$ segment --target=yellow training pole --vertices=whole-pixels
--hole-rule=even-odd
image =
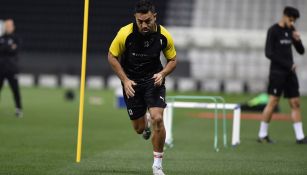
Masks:
[[[88,18],[89,4],[89,0],[85,0],[84,11],[84,17],[83,36],[82,55],[82,65],[81,76],[80,93],[79,112],[78,132],[77,150],[76,161],[78,164],[81,160],[81,149],[82,139],[83,121],[84,101],[85,82],[86,68],[86,61],[87,49],[87,45],[88,25]]]

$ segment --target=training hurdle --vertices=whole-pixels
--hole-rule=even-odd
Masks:
[[[173,128],[173,117],[175,108],[206,109],[210,109],[214,110],[214,149],[219,152],[218,141],[218,117],[222,112],[223,124],[223,143],[224,147],[227,147],[227,131],[226,114],[226,110],[233,110],[233,117],[232,140],[232,146],[237,146],[240,142],[240,125],[241,109],[239,104],[225,103],[224,97],[216,96],[167,96],[167,106],[164,112],[164,121],[166,132],[166,136],[165,143],[167,147],[173,147],[173,141],[174,141],[172,132]],[[186,100],[200,100],[206,102],[191,102]]]

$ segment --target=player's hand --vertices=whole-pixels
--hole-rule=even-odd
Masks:
[[[160,73],[154,74],[152,78],[154,79],[154,85],[157,86],[161,86],[163,82],[164,76],[161,72]]]
[[[16,44],[12,44],[11,47],[12,51],[13,50],[17,49],[17,45]]]
[[[297,66],[294,64],[293,63],[291,70],[291,71],[295,73],[296,71]]]
[[[293,30],[293,34],[291,35],[293,35],[293,39],[297,41],[300,41],[300,33],[299,32],[295,30],[294,32]]]
[[[127,79],[124,83],[124,88],[126,95],[129,100],[130,97],[134,97],[135,91],[133,87],[133,86],[138,85],[133,81],[128,79],[128,81]]]

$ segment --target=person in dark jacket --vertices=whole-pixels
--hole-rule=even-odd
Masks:
[[[289,104],[291,108],[291,116],[295,133],[297,144],[307,144],[307,137],[305,137],[303,130],[301,115],[299,93],[299,84],[296,71],[296,65],[293,60],[292,45],[299,54],[304,54],[305,50],[301,40],[299,32],[295,29],[294,24],[300,15],[298,9],[291,7],[285,7],[282,19],[277,23],[270,27],[268,31],[265,49],[265,55],[271,62],[270,68],[268,92],[269,96],[269,100],[263,112],[263,118],[261,122],[258,137],[258,142],[265,142],[272,143],[273,141],[269,138],[268,131],[268,126],[272,116],[274,108],[278,105],[280,97],[282,95],[289,100]]]
[[[20,47],[20,42],[18,38],[15,33],[15,28],[14,21],[11,19],[7,19],[9,20],[5,20],[4,25],[5,30],[4,35],[0,37],[0,92],[2,88],[5,80],[8,80],[9,85],[13,93],[14,99],[15,101],[16,113],[15,113],[17,117],[21,117],[23,116],[22,109],[21,98],[18,81],[17,77],[18,73],[18,51]]]

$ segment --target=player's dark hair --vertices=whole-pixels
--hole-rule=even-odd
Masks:
[[[150,11],[150,12],[155,13],[155,7],[154,5],[151,1],[147,0],[140,0],[140,2],[139,0],[135,6],[135,13],[146,13]]]
[[[295,7],[286,6],[284,9],[283,14],[289,17],[294,17],[292,18],[298,19],[300,17],[300,13],[299,13],[298,9],[294,8]]]

